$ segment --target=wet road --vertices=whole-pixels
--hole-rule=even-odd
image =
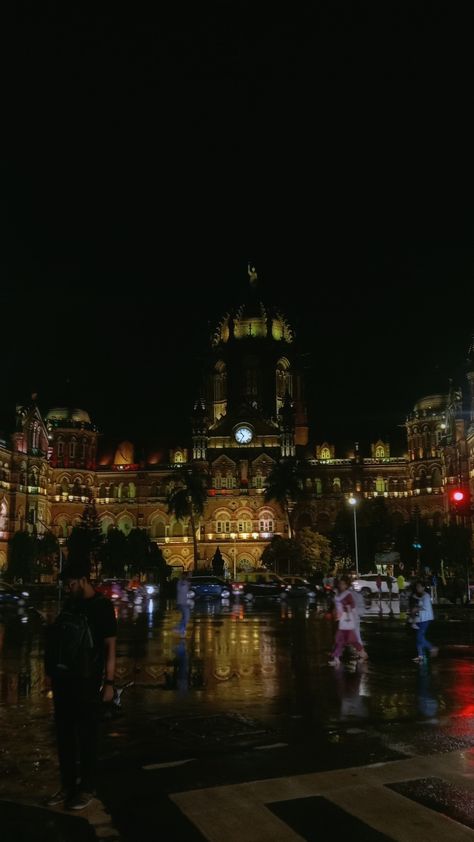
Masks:
[[[174,633],[177,616],[173,606],[158,602],[119,606],[118,684],[134,683],[124,692],[122,710],[116,718],[104,724],[102,800],[111,812],[113,823],[127,839],[149,825],[158,810],[172,821],[177,840],[201,838],[165,794],[200,787],[360,765],[469,748],[474,742],[472,727],[474,720],[474,620],[453,609],[440,609],[428,636],[441,647],[440,658],[422,667],[413,663],[414,640],[401,615],[372,607],[361,627],[370,657],[369,665],[347,663],[337,670],[326,666],[334,632],[332,621],[318,605],[296,600],[291,603],[260,605],[205,605],[194,608],[185,640]],[[49,791],[55,781],[56,765],[51,726],[52,703],[46,692],[42,663],[42,619],[54,617],[55,603],[39,605],[42,616],[34,610],[0,619],[0,793],[5,797],[36,798]]]

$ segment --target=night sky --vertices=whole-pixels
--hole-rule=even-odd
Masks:
[[[103,17],[94,21],[63,17],[38,22],[26,18],[9,32],[10,86],[5,108],[8,146],[2,158],[3,231],[1,304],[2,397],[0,403],[0,428],[11,428],[14,405],[36,390],[41,409],[67,402],[87,409],[106,435],[184,440],[206,341],[218,316],[245,296],[248,258],[257,264],[263,300],[280,302],[307,353],[309,401],[314,439],[336,441],[342,449],[358,439],[363,447],[376,436],[389,437],[396,454],[403,452],[403,422],[418,396],[446,389],[450,375],[459,383],[473,326],[473,216],[467,164],[470,159],[470,51],[459,32],[453,41],[430,3],[420,17],[384,19],[331,4],[314,11],[257,19],[251,5],[218,3],[211,12],[143,24]]]

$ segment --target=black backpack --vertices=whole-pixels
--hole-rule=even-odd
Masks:
[[[45,660],[46,671],[49,676],[68,675],[84,679],[90,678],[100,675],[100,652],[94,641],[86,612],[72,610],[71,607],[65,606],[53,623],[47,627],[46,635]]]

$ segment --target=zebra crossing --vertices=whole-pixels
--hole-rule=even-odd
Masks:
[[[175,793],[169,796],[208,842],[277,842],[295,842],[302,839],[323,842],[339,838],[338,825],[346,827],[351,841],[394,840],[398,842],[444,842],[448,837],[451,842],[466,842],[474,839],[474,749],[464,750],[392,761],[365,766],[263,780]]]

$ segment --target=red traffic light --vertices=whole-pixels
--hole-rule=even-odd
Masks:
[[[457,490],[452,493],[452,500],[458,503],[463,501],[465,496],[463,491],[459,490]]]

